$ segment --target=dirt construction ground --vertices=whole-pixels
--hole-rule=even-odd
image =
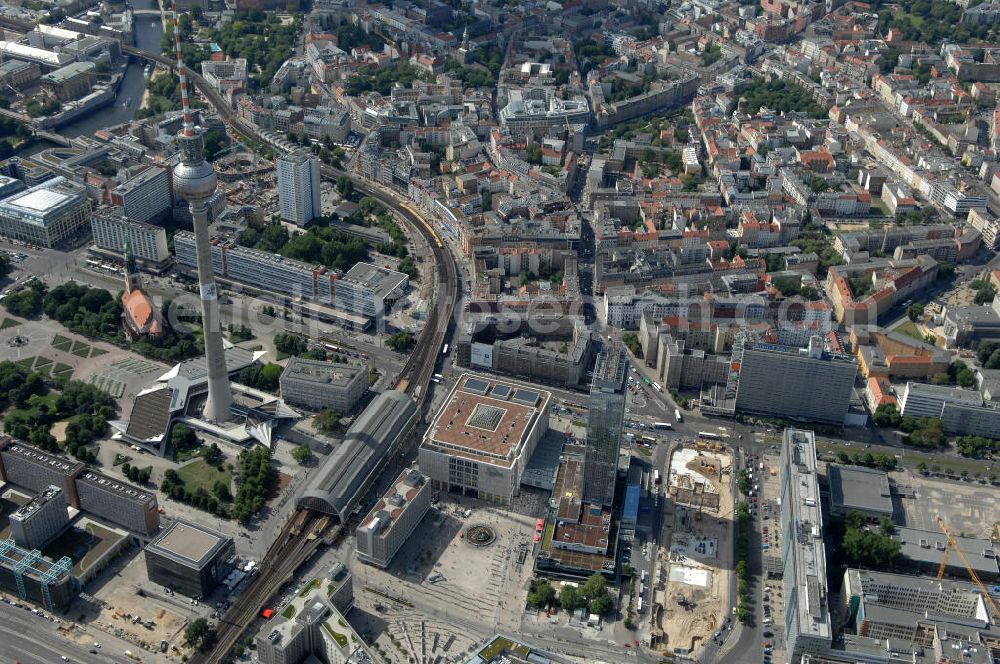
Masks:
[[[671,455],[667,486],[669,500],[664,517],[672,533],[669,548],[661,548],[654,579],[654,633],[661,632],[660,646],[668,652],[695,652],[721,625],[728,607],[730,576],[733,564],[731,540],[733,531],[732,458],[728,453],[679,448]]]

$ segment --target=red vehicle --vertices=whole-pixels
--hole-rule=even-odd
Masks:
[[[276,611],[270,608],[264,608],[260,613],[261,617],[267,619],[271,619]]]

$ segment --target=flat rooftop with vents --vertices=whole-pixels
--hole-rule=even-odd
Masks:
[[[893,508],[888,475],[882,471],[857,466],[830,464],[827,471],[831,497],[830,512],[834,515],[841,515],[856,511],[870,518],[892,518]]]
[[[147,546],[147,554],[153,553],[170,559],[185,566],[199,569],[214,557],[218,550],[225,546],[229,539],[210,530],[194,524],[180,521],[176,521],[165,529],[162,533]]]
[[[420,449],[420,468],[431,480],[435,488],[461,492],[500,502],[506,502],[517,493],[521,476],[539,440],[548,428],[548,412],[552,393],[536,387],[463,373],[449,394],[426,433]],[[449,472],[457,465],[461,466],[461,473]]]
[[[546,391],[517,386],[489,379],[463,375],[437,415],[424,442],[425,446],[437,448],[472,459],[509,467],[513,464],[525,440],[548,404],[551,394]]]

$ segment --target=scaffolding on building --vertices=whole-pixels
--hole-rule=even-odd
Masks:
[[[73,563],[69,557],[65,556],[54,562],[44,558],[39,550],[27,550],[19,547],[13,539],[0,540],[0,565],[11,570],[13,574],[18,595],[22,599],[28,599],[27,588],[24,576],[29,575],[36,579],[41,589],[44,605],[50,610],[57,610],[51,595],[50,586],[56,582],[71,574]]]

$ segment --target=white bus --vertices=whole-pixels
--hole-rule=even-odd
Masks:
[[[442,355],[447,355],[449,348],[449,344],[446,343],[443,348],[442,353]]]
[[[654,422],[654,428],[668,430],[672,429],[672,424],[665,422]]]
[[[720,435],[715,433],[709,432],[698,432],[698,437],[709,440],[720,440]]]
[[[683,418],[679,409],[675,409],[675,420],[679,423],[683,421]]]
[[[658,470],[654,470],[653,477],[654,484],[660,484],[661,482],[661,478],[660,471]]]
[[[662,392],[663,391],[661,386],[657,382],[653,382],[652,385],[658,392]]]

